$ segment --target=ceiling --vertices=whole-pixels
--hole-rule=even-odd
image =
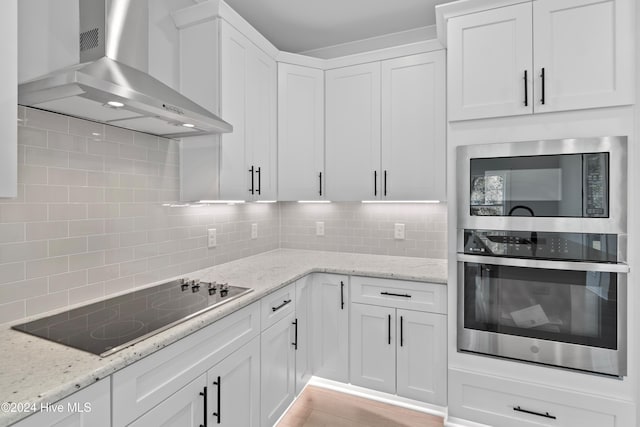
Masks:
[[[434,6],[438,4],[446,3],[452,0],[273,0],[224,0],[228,4],[269,40],[280,50],[297,53],[407,30],[428,26],[435,24]]]

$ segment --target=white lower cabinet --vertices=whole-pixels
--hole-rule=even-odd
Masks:
[[[309,275],[296,282],[295,291],[296,298],[295,303],[296,315],[294,327],[295,373],[295,394],[299,394],[310,379],[313,374],[313,367],[312,358],[314,350],[312,338],[313,336],[311,328],[312,320],[312,304],[313,276]]]
[[[295,366],[294,329],[295,313],[291,313],[261,333],[261,426],[273,426],[295,397]]]
[[[110,381],[108,377],[94,384],[81,390],[62,400],[51,405],[52,411],[41,411],[13,425],[13,427],[111,427]]]

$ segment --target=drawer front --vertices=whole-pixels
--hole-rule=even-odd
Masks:
[[[446,285],[420,282],[353,276],[351,280],[351,293],[353,302],[422,311],[445,314],[447,310],[446,297],[447,290]]]
[[[289,314],[295,312],[295,283],[292,283],[262,298],[261,303],[261,326],[263,331],[265,330]]]
[[[112,378],[113,427],[121,427],[127,425],[140,416],[186,385],[195,378],[258,335],[260,331],[259,301],[224,318],[137,362],[115,373]]]
[[[450,384],[449,415],[455,417],[498,427],[531,427],[550,426],[573,427],[622,427],[635,425],[633,407],[631,403],[591,395],[567,391],[510,380],[450,369]]]

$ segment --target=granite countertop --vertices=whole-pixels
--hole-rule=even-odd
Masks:
[[[228,282],[240,286],[254,288],[253,292],[171,328],[114,354],[104,358],[9,329],[9,325],[1,325],[0,330],[0,358],[2,365],[0,372],[0,402],[14,402],[35,404],[38,408],[42,402],[52,403],[64,398],[79,390],[192,333],[286,285],[312,272],[324,272],[419,281],[446,284],[447,280],[446,260],[286,249],[278,249],[195,272],[186,276],[207,281]],[[13,423],[29,414],[0,412],[0,427]]]

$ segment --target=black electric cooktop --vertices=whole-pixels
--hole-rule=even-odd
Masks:
[[[206,311],[237,298],[252,291],[252,289],[217,283],[199,282],[182,279],[126,294],[12,327],[13,329],[102,356],[110,355],[128,346]]]

